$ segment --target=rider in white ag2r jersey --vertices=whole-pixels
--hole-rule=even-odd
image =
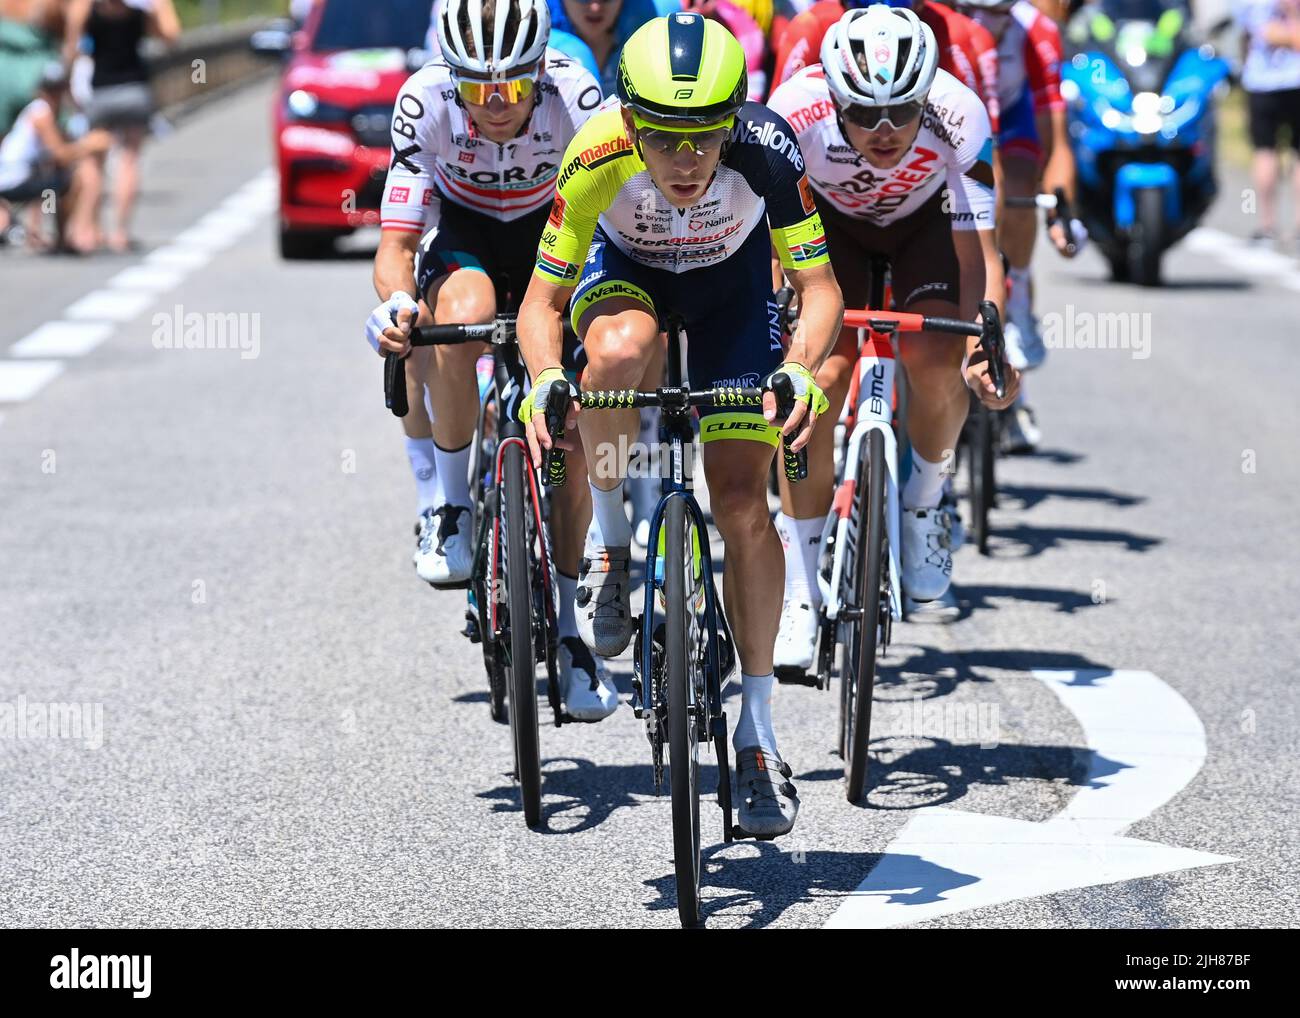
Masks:
[[[410,411],[403,422],[409,459],[417,482],[419,517],[414,563],[418,577],[440,588],[467,586],[472,568],[471,500],[468,473],[479,400],[476,363],[484,348],[476,343],[411,350],[407,336],[412,324],[490,322],[499,311],[516,310],[533,271],[535,252],[551,205],[565,147],[602,101],[598,84],[584,68],[547,46],[551,21],[545,0],[445,0],[436,22],[440,56],[409,78],[396,101],[391,129],[392,155],[382,202],[382,236],[375,262],[375,287],[382,302],[367,320],[366,336],[378,352],[411,353],[407,375]],[[578,636],[571,592],[559,598],[559,669],[569,713],[591,721],[607,715],[616,704],[616,689]],[[567,485],[553,496],[555,555],[561,590],[575,587],[586,511],[584,485]],[[578,535],[566,546],[564,537],[571,529]]]
[[[777,88],[768,105],[795,128],[825,230],[831,263],[848,308],[865,308],[870,298],[871,256],[888,256],[896,309],[928,315],[974,319],[981,299],[1001,305],[1006,286],[995,239],[995,202],[990,121],[980,97],[938,66],[935,34],[909,9],[879,5],[848,11],[823,39],[821,63],[807,67]],[[1014,397],[1019,375],[1009,369],[1006,399],[996,399],[977,339],[923,333],[902,335],[901,351],[910,387],[907,422],[913,468],[902,491],[902,582],[913,602],[928,603],[948,596],[952,565],[952,516],[943,502],[944,463],[955,447],[969,407],[968,387],[989,407],[1006,407]],[[821,532],[833,495],[833,429],[814,431],[809,447],[809,477],[803,484],[783,487],[780,528],[786,549],[786,590],[775,664],[795,673],[810,667],[820,600],[816,572]],[[845,329],[816,377],[835,409],[843,405],[858,352],[857,329]]]

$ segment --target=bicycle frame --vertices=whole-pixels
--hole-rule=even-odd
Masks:
[[[900,540],[900,490],[898,440],[893,424],[896,359],[896,338],[867,327],[867,338],[862,345],[847,405],[853,408],[846,422],[849,431],[843,461],[844,477],[836,489],[822,537],[824,547],[833,539],[832,571],[828,581],[819,571],[818,576],[826,618],[833,622],[838,620],[842,608],[841,595],[850,519],[858,477],[859,456],[862,444],[873,429],[881,432],[885,448],[887,473],[886,488],[889,555],[890,614],[893,620],[901,622],[903,605],[901,585]]]
[[[639,719],[648,712],[658,725],[662,704],[655,702],[656,692],[652,689],[653,663],[653,626],[656,582],[660,540],[665,511],[671,499],[683,499],[697,534],[707,535],[707,525],[685,470],[686,447],[693,439],[689,407],[661,407],[659,438],[669,444],[671,473],[661,479],[661,496],[651,516],[643,588],[642,638],[640,642],[641,693],[634,695],[632,706]],[[721,684],[722,657],[719,642],[719,615],[710,544],[706,538],[699,541],[701,580],[705,595],[704,622],[706,633],[706,657],[705,666],[708,726],[701,733],[705,741],[727,738],[726,717],[722,707]],[[668,332],[667,388],[681,387],[679,322],[670,321]],[[720,795],[720,805],[724,811],[724,841],[733,840],[729,795]],[[729,768],[720,760],[719,789],[729,788]],[[692,703],[696,718],[701,705]]]

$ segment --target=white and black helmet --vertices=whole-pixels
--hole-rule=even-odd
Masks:
[[[849,10],[827,33],[820,49],[820,60],[829,89],[840,106],[890,106],[922,100],[934,81],[938,64],[938,48],[933,31],[910,9],[874,4],[868,7]]]
[[[488,0],[442,0],[441,9],[436,18],[437,36],[441,56],[454,71],[497,79],[507,78],[543,59],[547,46],[550,28],[550,13],[546,0],[497,0],[489,38],[485,39],[483,10]],[[517,24],[513,32],[508,30],[513,14]],[[462,26],[463,21],[468,21],[468,29]]]

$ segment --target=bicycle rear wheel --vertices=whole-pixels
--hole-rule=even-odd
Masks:
[[[506,588],[504,601],[508,608],[508,636],[502,643],[509,647],[508,674],[509,716],[514,746],[516,770],[526,824],[531,827],[540,823],[541,778],[532,611],[533,570],[537,567],[530,547],[526,521],[528,482],[524,450],[518,442],[510,441],[503,453],[501,488],[505,493],[506,541],[504,561],[499,578]]]
[[[855,525],[850,536],[851,562],[846,570],[847,581],[851,586],[844,601],[858,611],[849,619],[841,658],[841,724],[840,745],[845,767],[847,799],[855,804],[861,797],[866,781],[871,714],[880,621],[888,606],[887,596],[886,479],[884,435],[874,428],[861,443],[853,515]]]
[[[694,712],[705,709],[705,700],[701,695],[700,630],[694,607],[697,579],[693,565],[693,523],[682,498],[671,498],[663,515],[666,533],[664,571],[666,667],[664,693],[668,709],[669,756],[675,872],[679,918],[686,928],[700,925],[699,726]]]

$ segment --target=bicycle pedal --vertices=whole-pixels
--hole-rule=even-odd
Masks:
[[[751,833],[745,830],[738,825],[733,823],[732,828],[732,837],[737,840],[744,839],[752,839],[756,841],[763,842],[773,841],[779,835],[773,835],[765,834],[761,835]]]
[[[440,582],[426,581],[428,585],[438,590],[465,590],[470,588],[471,582],[469,577],[462,581]]]
[[[460,633],[469,639],[472,644],[481,644],[481,634],[479,630],[477,617],[475,613],[467,609],[465,616],[466,626]]]
[[[782,666],[774,669],[776,680],[782,684],[798,685],[818,688],[819,684],[817,677],[809,674],[803,669],[791,666]]]

